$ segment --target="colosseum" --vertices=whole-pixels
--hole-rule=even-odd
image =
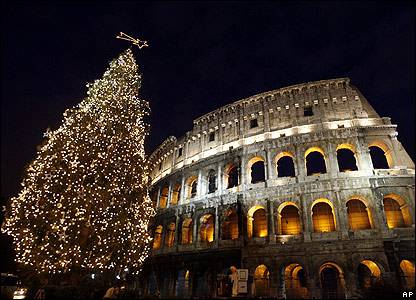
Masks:
[[[144,268],[145,279],[143,283],[146,295],[157,295],[163,298],[263,297],[272,298],[362,298],[371,295],[395,295],[401,297],[403,291],[415,291],[415,164],[398,140],[397,126],[387,117],[380,117],[357,88],[353,86],[347,77],[295,85],[259,94],[234,102],[193,120],[193,128],[180,138],[168,137],[151,155],[151,196],[157,207],[157,214],[151,228],[154,235],[152,253]]]

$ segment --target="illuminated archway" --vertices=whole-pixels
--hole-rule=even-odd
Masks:
[[[177,183],[178,184],[175,184],[172,190],[171,200],[170,203],[171,205],[175,205],[179,202],[180,198],[181,188],[181,184]]]
[[[267,217],[265,208],[261,206],[253,206],[248,212],[247,228],[248,236],[249,238],[254,237],[266,237],[268,234]]]
[[[279,234],[284,235],[297,235],[302,232],[302,228],[300,219],[299,210],[296,204],[292,202],[284,202],[279,206],[278,211],[277,219],[278,229]]]
[[[345,285],[344,276],[341,268],[336,264],[331,262],[327,262],[321,266],[319,271],[321,288],[322,290],[322,299],[345,299]]]
[[[392,154],[389,148],[384,142],[377,140],[369,144],[370,155],[371,157],[374,169],[387,169],[392,168],[393,164],[393,161]]]
[[[292,263],[288,265],[283,269],[282,276],[284,280],[284,288],[286,299],[305,299],[309,298],[308,296],[307,283],[307,277],[304,268],[300,264],[296,263]]]
[[[325,155],[322,149],[318,147],[310,147],[305,153],[305,164],[307,172],[307,176],[319,174],[323,174],[327,172],[326,169]]]
[[[161,193],[159,199],[159,208],[166,208],[167,204],[168,196],[169,187],[168,186],[164,186],[161,191]]]
[[[214,238],[214,218],[212,214],[204,214],[200,219],[199,237],[201,242],[213,242]]]
[[[263,264],[261,265],[260,265],[255,269],[254,278],[255,293],[254,293],[256,297],[266,297],[270,296],[269,293],[269,271],[267,267]]]
[[[227,188],[227,189],[235,187],[239,185],[239,169],[237,165],[233,164],[229,164],[225,169],[225,175],[224,177],[225,185]]]
[[[190,176],[186,182],[187,192],[187,198],[189,199],[194,198],[197,194],[197,177],[195,176]]]
[[[230,209],[225,212],[225,217],[223,223],[222,221],[221,230],[221,239],[224,240],[233,240],[238,239],[239,232],[238,229],[238,218],[237,214],[235,210]]]
[[[163,227],[162,225],[158,225],[155,230],[154,234],[153,245],[153,249],[160,249],[162,240]]]
[[[208,193],[214,193],[216,191],[217,187],[216,181],[217,179],[215,170],[211,169],[208,173]]]
[[[264,162],[265,162],[263,158],[259,156],[254,156],[256,157],[251,158],[248,163],[247,166],[247,171],[249,175],[250,181],[250,183],[254,183],[263,182],[265,181],[265,173]]]
[[[340,172],[353,171],[354,171],[358,170],[356,159],[356,153],[355,148],[353,145],[349,144],[339,144],[336,149],[337,155],[337,159],[339,170]]]
[[[191,244],[193,239],[192,240],[193,227],[192,229],[193,223],[191,218],[186,218],[182,221],[181,232],[181,244]]]
[[[411,290],[415,288],[415,264],[412,262],[408,260],[402,260],[400,263],[400,268],[402,273],[403,279],[402,281],[405,288]]]
[[[336,230],[336,225],[334,212],[332,203],[326,199],[322,198],[314,201],[312,205],[312,216],[314,232],[330,232]]]
[[[277,173],[278,177],[295,177],[294,157],[292,153],[285,151],[283,151],[277,155],[275,160],[276,162]]]
[[[406,202],[403,198],[396,194],[389,194],[384,196],[383,201],[384,208],[386,220],[388,228],[394,228],[407,227],[411,226],[412,222],[412,218],[408,207]]]
[[[362,289],[367,289],[376,287],[380,287],[383,283],[382,277],[381,275],[381,271],[378,265],[374,262],[370,260],[362,260],[357,269],[357,275],[358,287]]]
[[[167,230],[167,232],[165,240],[166,246],[170,248],[171,247],[173,247],[175,238],[175,226],[176,226],[174,222],[172,222],[168,225]]]
[[[350,230],[356,230],[371,229],[371,223],[369,218],[368,209],[362,201],[358,199],[351,199],[346,203],[349,225]]]

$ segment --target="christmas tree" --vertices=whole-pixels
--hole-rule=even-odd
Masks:
[[[147,102],[139,98],[141,76],[131,50],[128,49],[112,62],[100,80],[88,85],[88,96],[74,108],[65,111],[63,123],[57,130],[45,132],[46,141],[38,148],[37,158],[29,165],[22,183],[22,189],[17,197],[11,198],[11,204],[1,231],[12,236],[17,255],[17,262],[35,270],[52,274],[68,272],[72,269],[109,270],[139,270],[150,249],[151,238],[148,231],[149,220],[154,213],[153,205],[148,195],[148,170],[144,150],[144,140],[150,130],[144,121],[144,117],[149,114],[149,107]]]

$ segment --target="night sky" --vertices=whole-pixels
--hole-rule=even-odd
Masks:
[[[192,120],[221,106],[251,95],[294,84],[339,77],[350,77],[352,83],[359,88],[380,115],[391,117],[393,123],[398,124],[399,139],[414,159],[415,38],[415,8],[408,2],[346,2],[342,3],[324,2],[293,3],[285,2],[244,3],[232,2],[189,3],[185,2],[136,3],[130,2],[117,3],[107,2],[85,4],[81,2],[62,4],[20,2],[6,5],[3,0],[2,13],[1,46],[1,195],[3,200],[17,194],[25,166],[33,159],[47,127],[56,129],[60,126],[64,111],[80,102],[85,96],[87,91],[85,84],[101,77],[109,62],[130,44],[114,38],[119,31],[148,40],[151,47],[135,51],[143,76],[141,95],[150,102],[152,113],[150,120],[152,131],[146,145],[148,153],[170,135],[180,136],[192,128]]]

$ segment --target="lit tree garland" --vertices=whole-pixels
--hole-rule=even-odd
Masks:
[[[140,99],[138,91],[140,87],[141,79],[132,51],[128,49],[111,62],[102,79],[88,85],[88,95],[80,104],[64,113],[63,123],[59,129],[45,132],[46,140],[40,148],[35,159],[28,168],[19,195],[11,199],[11,205],[1,231],[12,236],[17,254],[17,262],[43,272],[58,273],[69,271],[75,267],[102,270],[133,268],[138,271],[149,252],[151,238],[148,231],[149,218],[155,213],[147,191],[148,181],[148,169],[144,151],[144,140],[150,129],[143,119],[149,112],[148,102]]]

